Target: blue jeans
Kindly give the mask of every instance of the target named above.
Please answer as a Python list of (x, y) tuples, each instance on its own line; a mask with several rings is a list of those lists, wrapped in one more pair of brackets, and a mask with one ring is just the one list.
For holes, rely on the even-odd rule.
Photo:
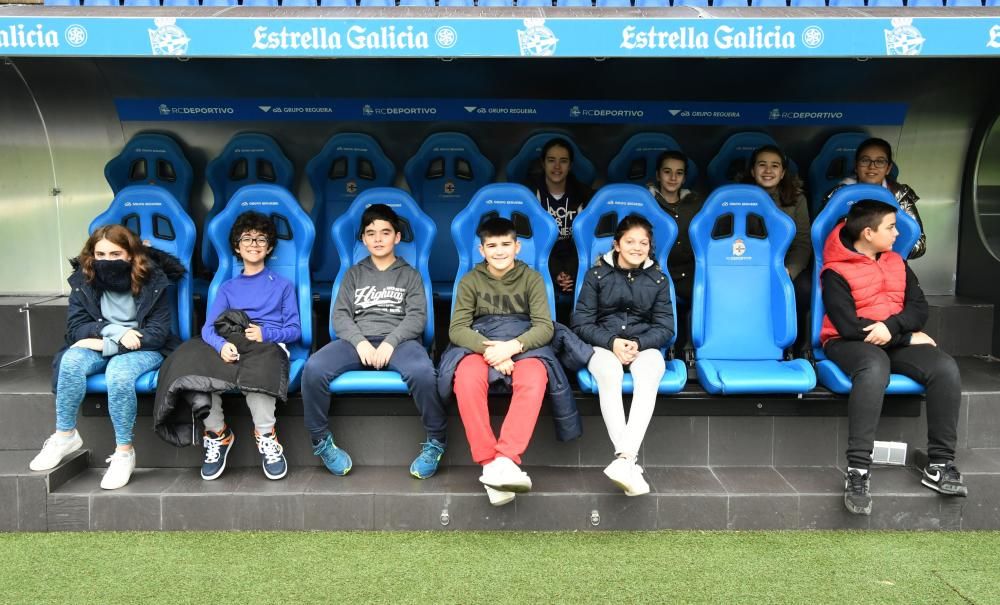
[[(303, 399), (305, 425), (314, 441), (323, 440), (329, 431), (329, 418), (330, 400), (329, 385), (332, 380), (348, 371), (370, 369), (362, 365), (355, 347), (345, 340), (334, 340), (309, 357), (303, 372), (301, 391)], [(395, 348), (386, 368), (398, 372), (408, 386), (422, 420), (428, 439), (446, 440), (447, 415), (437, 392), (436, 371), (426, 351), (417, 340), (408, 340), (401, 343)], [(378, 337), (369, 337), (368, 341), (377, 348), (383, 339)]]
[(109, 413), (114, 429), (117, 445), (130, 445), (132, 441), (137, 405), (135, 382), (140, 375), (159, 367), (164, 357), (157, 351), (134, 351), (106, 358), (99, 353), (90, 349), (74, 347), (66, 350), (59, 363), (55, 403), (56, 409), (56, 431), (69, 431), (75, 428), (79, 408), (86, 393), (87, 376), (105, 371)]

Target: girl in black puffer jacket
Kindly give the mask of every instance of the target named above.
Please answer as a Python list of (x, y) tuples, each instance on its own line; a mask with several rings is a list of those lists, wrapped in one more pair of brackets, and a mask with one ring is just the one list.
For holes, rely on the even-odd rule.
[[(670, 299), (668, 278), (653, 259), (652, 225), (642, 216), (630, 215), (620, 222), (614, 237), (614, 249), (603, 257), (587, 272), (572, 319), (572, 328), (584, 341), (594, 346), (595, 352), (587, 366), (598, 385), (601, 408), (617, 457), (603, 472), (630, 496), (648, 493), (649, 487), (635, 461), (654, 409), (659, 383), (665, 371), (665, 361), (661, 349), (670, 342), (674, 331), (673, 306)], [(630, 415), (626, 422), (622, 398), (622, 383), (626, 367), (631, 371), (634, 386)]]

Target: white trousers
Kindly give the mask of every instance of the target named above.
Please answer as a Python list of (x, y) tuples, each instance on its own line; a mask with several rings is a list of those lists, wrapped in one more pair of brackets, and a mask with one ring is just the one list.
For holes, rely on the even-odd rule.
[(624, 367), (612, 351), (595, 346), (595, 352), (588, 365), (588, 369), (598, 384), (601, 411), (617, 455), (636, 457), (653, 414), (659, 383), (665, 371), (664, 355), (657, 349), (648, 349), (641, 351), (629, 367), (633, 381), (633, 392), (630, 413), (626, 422), (622, 393)]

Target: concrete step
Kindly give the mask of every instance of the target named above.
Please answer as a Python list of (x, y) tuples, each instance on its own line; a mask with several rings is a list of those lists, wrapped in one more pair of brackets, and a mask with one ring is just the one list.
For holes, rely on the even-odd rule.
[(195, 469), (139, 469), (127, 487), (110, 492), (99, 489), (101, 471), (89, 468), (48, 496), (47, 521), (49, 531), (122, 530), (480, 530), (835, 529), (955, 530), (999, 527), (1000, 464), (995, 451), (984, 456), (998, 465), (993, 471), (964, 472), (972, 492), (968, 499), (944, 497), (920, 485), (918, 472), (911, 468), (886, 468), (873, 470), (873, 514), (869, 517), (849, 515), (842, 506), (843, 473), (836, 467), (648, 467), (645, 474), (654, 491), (647, 496), (626, 497), (603, 476), (600, 468), (527, 467), (535, 488), (504, 507), (492, 507), (478, 481), (478, 467), (444, 467), (436, 477), (422, 481), (412, 479), (403, 466), (357, 467), (348, 477), (335, 477), (316, 467), (294, 467), (282, 481), (268, 481), (259, 469), (232, 469), (215, 482), (202, 481)]
[(57, 467), (48, 471), (36, 472), (28, 470), (28, 463), (37, 454), (37, 450), (8, 450), (0, 452), (0, 531), (46, 531), (48, 524), (46, 511), (48, 494), (87, 469), (88, 452), (82, 449), (68, 457)]

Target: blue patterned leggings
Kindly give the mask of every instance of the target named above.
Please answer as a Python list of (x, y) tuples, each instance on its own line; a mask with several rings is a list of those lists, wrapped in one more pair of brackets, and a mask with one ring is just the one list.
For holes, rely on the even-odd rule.
[(157, 351), (134, 351), (106, 358), (96, 351), (84, 348), (70, 348), (64, 353), (59, 364), (55, 404), (56, 408), (56, 430), (69, 431), (76, 427), (78, 411), (86, 392), (87, 376), (105, 371), (109, 413), (113, 425), (117, 445), (130, 445), (132, 441), (137, 405), (135, 382), (140, 375), (159, 367), (164, 357)]

